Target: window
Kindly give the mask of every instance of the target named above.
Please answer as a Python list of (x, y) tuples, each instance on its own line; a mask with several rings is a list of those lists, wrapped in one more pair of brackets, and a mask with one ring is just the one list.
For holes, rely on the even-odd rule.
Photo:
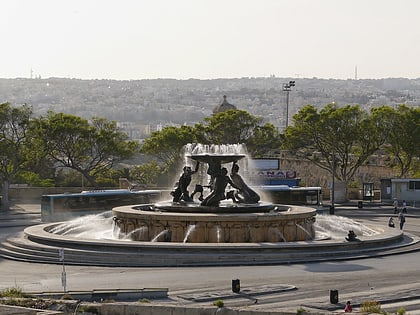
[(420, 190), (420, 181), (409, 181), (409, 189), (412, 190)]

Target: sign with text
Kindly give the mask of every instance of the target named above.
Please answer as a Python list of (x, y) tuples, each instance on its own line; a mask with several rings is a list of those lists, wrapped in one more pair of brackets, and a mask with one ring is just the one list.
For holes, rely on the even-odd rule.
[(297, 175), (296, 171), (286, 170), (266, 170), (264, 171), (256, 171), (252, 173), (255, 177), (256, 176), (267, 178), (277, 178), (288, 179), (292, 179), (297, 177)]

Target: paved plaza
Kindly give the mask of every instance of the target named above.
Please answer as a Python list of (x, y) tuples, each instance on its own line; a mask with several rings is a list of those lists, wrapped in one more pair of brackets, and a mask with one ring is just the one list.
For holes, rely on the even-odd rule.
[[(391, 312), (403, 307), (410, 315), (420, 314), (420, 270), (418, 246), (412, 246), (403, 253), (396, 252), (381, 256), (367, 257), (363, 259), (332, 260), (317, 262), (260, 266), (188, 267), (150, 267), (138, 268), (75, 266), (66, 266), (67, 290), (89, 292), (96, 290), (138, 290), (148, 288), (156, 288), (167, 289), (167, 297), (158, 299), (155, 303), (201, 307), (209, 306), (214, 299), (222, 299), (227, 307), (270, 312), (282, 310), (293, 312), (300, 308), (327, 313), (342, 312), (345, 301), (351, 300), (355, 311), (359, 309), (362, 302), (371, 300), (380, 302), (383, 309)], [(42, 264), (21, 262), (0, 258), (0, 290), (13, 287), (19, 287), (25, 292), (58, 292), (63, 291), (61, 279), (62, 266), (58, 264)], [(3, 241), (9, 236), (20, 232), (27, 226), (40, 223), (40, 207), (36, 204), (15, 204), (9, 212), (2, 212), (0, 219), (0, 240)], [(335, 214), (352, 218), (363, 223), (385, 227), (389, 218), (393, 213), (392, 207), (379, 204), (365, 204), (362, 209), (357, 208), (357, 203), (337, 207)], [(404, 233), (420, 237), (420, 208), (409, 208)], [(240, 280), (240, 292), (234, 293), (231, 286), (234, 279)], [(338, 303), (331, 303), (330, 295), (331, 291), (338, 291)]]

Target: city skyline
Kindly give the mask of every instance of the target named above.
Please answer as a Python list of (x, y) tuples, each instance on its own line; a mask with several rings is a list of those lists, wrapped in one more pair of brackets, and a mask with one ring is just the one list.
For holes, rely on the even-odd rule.
[(420, 21), (416, 18), (420, 8), (420, 1), (406, 0), (398, 2), (387, 0), (297, 0), (293, 1), (277, 0), (212, 0), (176, 0), (139, 1), (131, 0), (116, 1), (112, 0), (65, 1), (43, 0), (1, 0), (0, 9), (4, 14), (0, 22), (2, 53), (0, 60), (0, 78), (39, 77), (56, 77), (86, 79), (105, 79), (128, 80), (165, 78), (184, 79), (206, 79), (274, 76), (296, 78), (355, 79), (401, 77), (414, 79), (420, 77), (420, 63), (416, 60), (420, 53)]

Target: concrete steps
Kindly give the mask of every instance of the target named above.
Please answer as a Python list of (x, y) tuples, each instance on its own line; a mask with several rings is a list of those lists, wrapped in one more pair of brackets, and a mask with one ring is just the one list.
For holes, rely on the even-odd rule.
[(420, 246), (416, 237), (394, 230), (390, 233), (377, 236), (364, 238), (359, 242), (333, 241), (332, 240), (276, 243), (181, 243), (149, 242), (141, 242), (110, 240), (84, 240), (48, 233), (45, 225), (35, 225), (27, 228), (21, 233), (4, 241), (0, 249), (0, 257), (21, 261), (57, 264), (62, 264), (59, 258), (59, 250), (64, 248), (65, 256), (65, 264), (72, 265), (117, 266), (133, 267), (154, 266), (215, 266), (284, 264), (298, 262), (326, 261), (368, 257), (418, 250)]

